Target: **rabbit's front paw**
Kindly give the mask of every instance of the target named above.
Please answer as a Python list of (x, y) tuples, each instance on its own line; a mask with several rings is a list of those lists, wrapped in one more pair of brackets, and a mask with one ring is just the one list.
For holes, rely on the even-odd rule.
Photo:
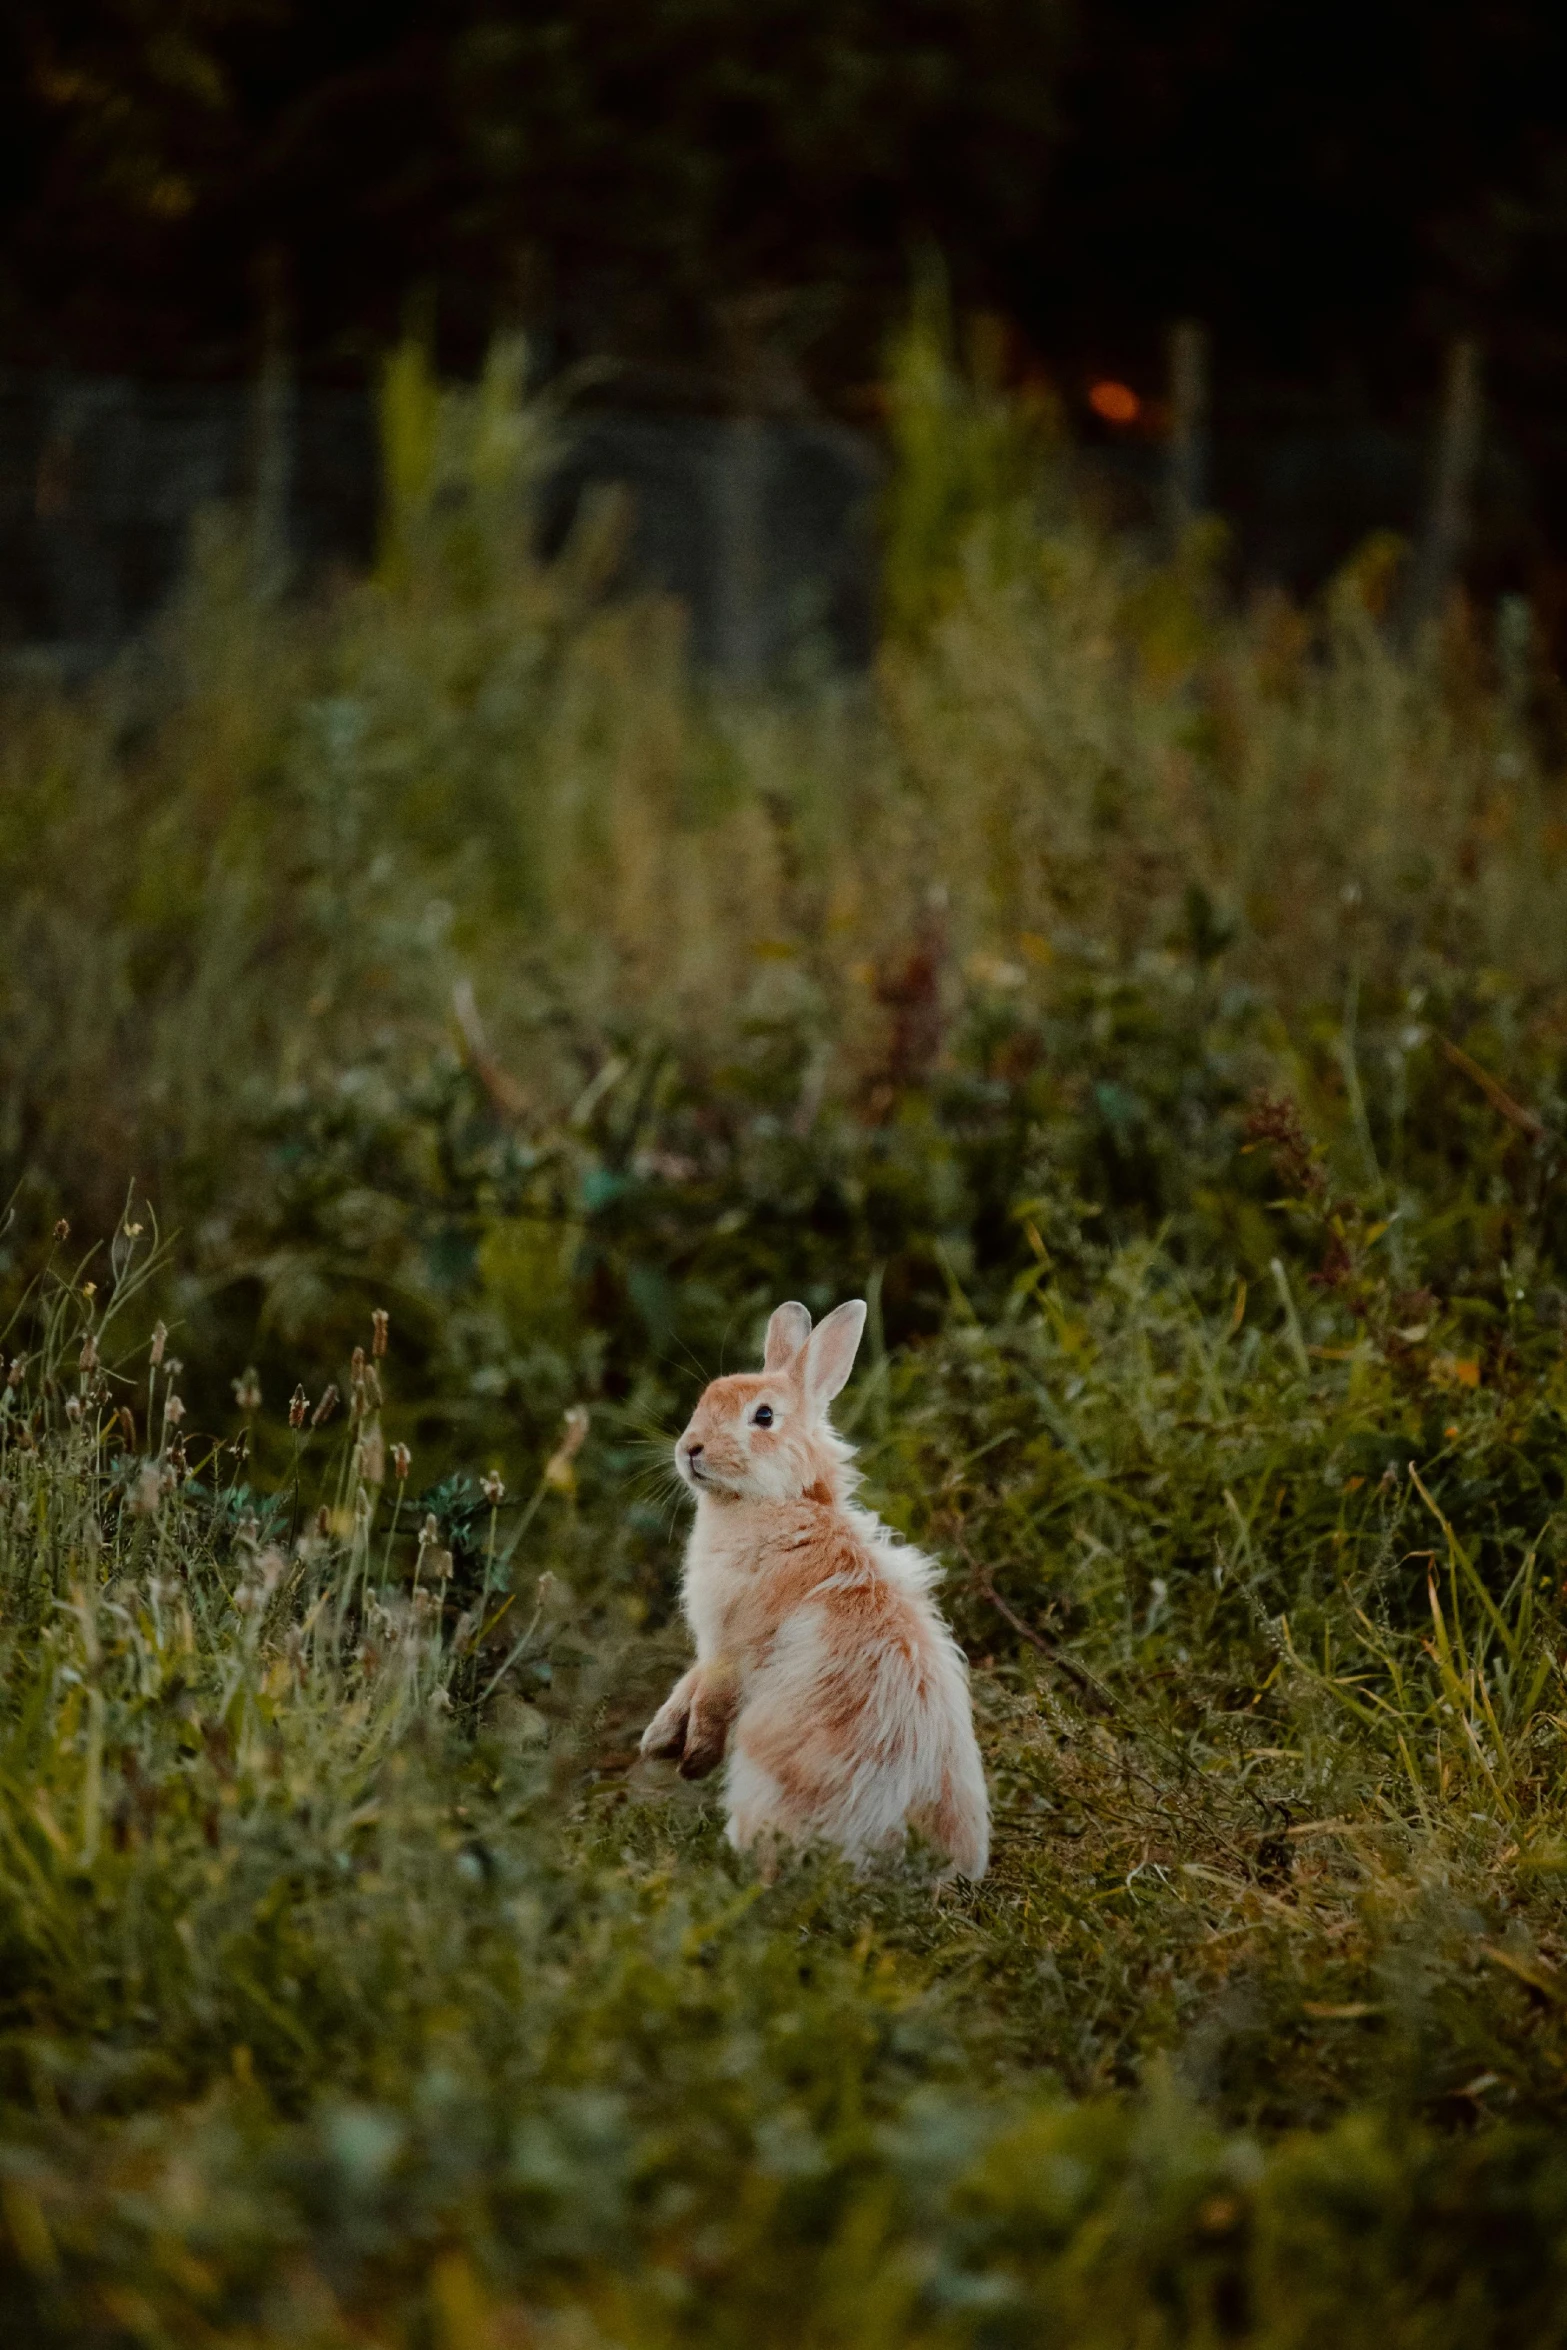
[(730, 1728), (737, 1709), (738, 1691), (732, 1674), (720, 1667), (706, 1671), (692, 1697), (679, 1768), (680, 1776), (693, 1781), (709, 1775), (724, 1760)]
[(679, 1776), (693, 1782), (707, 1776), (723, 1761), (727, 1740), (727, 1722), (701, 1726), (694, 1717), (687, 1729), (678, 1763)]
[(646, 1727), (640, 1742), (640, 1753), (644, 1759), (679, 1761), (685, 1752), (690, 1715), (693, 1675), (687, 1674)]

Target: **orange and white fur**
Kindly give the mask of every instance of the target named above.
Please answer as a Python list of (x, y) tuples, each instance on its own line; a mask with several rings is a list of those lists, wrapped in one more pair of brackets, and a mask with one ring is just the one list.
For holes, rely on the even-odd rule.
[(683, 1578), (683, 1609), (696, 1642), (696, 1660), (644, 1732), (642, 1754), (677, 1761), (684, 1776), (701, 1778), (727, 1756), (728, 1837), (769, 1861), (775, 1846), (823, 1839), (857, 1863), (902, 1844), (910, 1826), (927, 1836), (957, 1873), (977, 1879), (988, 1865), (988, 1794), (972, 1725), (965, 1660), (931, 1598), (939, 1569), (851, 1499), (858, 1480), (849, 1445), (831, 1428), (827, 1407), (847, 1382), (866, 1317), (862, 1301), (839, 1305), (815, 1330), (802, 1304), (781, 1304), (770, 1319), (761, 1374), (722, 1377), (708, 1386), (676, 1448), (676, 1468), (697, 1499)]

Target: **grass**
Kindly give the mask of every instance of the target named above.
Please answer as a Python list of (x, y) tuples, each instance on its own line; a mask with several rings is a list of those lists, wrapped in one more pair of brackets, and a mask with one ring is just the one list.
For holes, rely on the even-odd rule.
[[(1566, 1314), (1559, 712), (1514, 610), (1493, 633), (1461, 609), (1408, 656), (1383, 637), (1392, 555), (1373, 547), (1310, 613), (1231, 599), (1211, 539), (1169, 563), (1095, 535), (1041, 412), (959, 379), (930, 317), (896, 363), (888, 634), (874, 676), (730, 697), (686, 672), (677, 615), (608, 594), (614, 516), (590, 515), (557, 565), (528, 554), (527, 481), (551, 420), (518, 405), (513, 352), (466, 398), (438, 392), (407, 353), (387, 381), (389, 509), (380, 571), (295, 607), (252, 600), (242, 529), (214, 517), (160, 641), (82, 693), (13, 686), (2, 728), (0, 1043), (10, 1173), (0, 1433), (0, 2303), (15, 2339), (191, 2345), (897, 2345), (1552, 2342), (1562, 2337), (1567, 1999), (1562, 1328)], [(935, 1891), (920, 1859), (856, 1880), (814, 1854), (763, 1887), (723, 1847), (712, 1795), (635, 1764), (635, 1737), (681, 1653), (665, 1447), (705, 1375), (750, 1355), (776, 1298), (869, 1297), (867, 1349), (843, 1406), (879, 1508), (944, 1559), (996, 1802), (995, 1866), (977, 1889)]]

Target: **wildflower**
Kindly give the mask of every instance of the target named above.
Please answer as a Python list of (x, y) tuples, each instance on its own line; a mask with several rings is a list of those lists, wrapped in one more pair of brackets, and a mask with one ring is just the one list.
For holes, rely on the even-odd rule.
[(238, 1408), (247, 1415), (255, 1414), (261, 1408), (262, 1394), (256, 1369), (252, 1366), (247, 1366), (246, 1370), (231, 1383)]
[(181, 1398), (176, 1394), (170, 1392), (165, 1401), (165, 1420), (177, 1427), (185, 1416), (186, 1408)]
[(89, 1374), (98, 1368), (98, 1350), (94, 1335), (90, 1329), (85, 1336), (78, 1357), (78, 1369)]
[(388, 1343), (389, 1315), (385, 1309), (373, 1309), (372, 1314), (373, 1336), (372, 1349), (374, 1355), (378, 1360), (386, 1355)]
[(68, 1239), (70, 1235), (70, 1226), (67, 1220), (62, 1217), (55, 1224), (53, 1230), (53, 1237), (58, 1242), (62, 1242)]
[(161, 1319), (155, 1325), (151, 1338), (150, 1355), (151, 1364), (156, 1367), (163, 1363), (166, 1343), (168, 1334), (166, 1326)]
[(418, 1546), (419, 1550), (418, 1571), (423, 1572), (428, 1554), (430, 1561), (430, 1570), (437, 1579), (445, 1580), (453, 1571), (453, 1556), (451, 1551), (442, 1547), (439, 1523), (434, 1513), (427, 1513), (420, 1530)]
[(160, 1478), (157, 1466), (148, 1461), (141, 1468), (128, 1496), (129, 1507), (133, 1516), (150, 1517), (156, 1514), (160, 1503)]
[(584, 1441), (589, 1428), (589, 1414), (586, 1406), (576, 1405), (564, 1415), (562, 1438), (544, 1470), (544, 1483), (552, 1489), (571, 1495), (575, 1489), (574, 1460)]
[(183, 1438), (177, 1435), (169, 1450), (168, 1460), (170, 1468), (179, 1482), (183, 1483), (189, 1475), (189, 1465)]
[(27, 1357), (21, 1353), (13, 1358), (7, 1373), (6, 1385), (14, 1391), (20, 1384), (26, 1368)]
[(478, 1628), (478, 1617), (473, 1611), (466, 1611), (459, 1618), (453, 1632), (452, 1649), (454, 1655), (464, 1655), (473, 1646)]
[(1291, 1193), (1320, 1206), (1326, 1203), (1327, 1183), (1320, 1152), (1312, 1142), (1304, 1126), (1297, 1105), (1289, 1096), (1260, 1089), (1251, 1098), (1244, 1124), (1243, 1155), (1264, 1147), (1270, 1151), (1275, 1173)]
[(393, 1472), (399, 1484), (405, 1484), (411, 1468), (411, 1453), (406, 1444), (398, 1443), (392, 1449), (392, 1460)]
[(335, 1383), (329, 1383), (311, 1416), (311, 1428), (318, 1428), (330, 1419), (339, 1400), (339, 1391)]
[(68, 1398), (65, 1405), (66, 1417), (73, 1426), (79, 1424), (82, 1416), (82, 1406), (80, 1400), (74, 1396)]
[(134, 1415), (129, 1405), (122, 1405), (117, 1415), (119, 1424), (127, 1446), (134, 1448), (136, 1443), (136, 1427)]
[(378, 1427), (368, 1427), (360, 1444), (360, 1474), (367, 1485), (378, 1486), (385, 1482), (386, 1456), (384, 1439)]
[(131, 1222), (128, 1215), (122, 1225), (122, 1230), (125, 1236), (134, 1240), (142, 1235), (143, 1225), (139, 1222)]
[(483, 1478), (481, 1488), (484, 1498), (492, 1509), (497, 1508), (504, 1499), (506, 1490), (504, 1481), (497, 1472), (492, 1471)]
[(296, 1431), (303, 1426), (309, 1406), (309, 1400), (302, 1385), (297, 1385), (290, 1402), (289, 1417), (289, 1426)]

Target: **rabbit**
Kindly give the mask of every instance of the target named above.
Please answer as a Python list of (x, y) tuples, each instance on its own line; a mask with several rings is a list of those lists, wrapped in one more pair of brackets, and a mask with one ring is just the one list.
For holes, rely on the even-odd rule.
[(683, 1572), (683, 1602), (697, 1657), (648, 1726), (640, 1743), (644, 1757), (674, 1760), (688, 1779), (707, 1775), (727, 1756), (727, 1833), (732, 1845), (775, 1866), (776, 1846), (821, 1838), (859, 1865), (919, 1829), (946, 1855), (946, 1873), (980, 1878), (989, 1862), (988, 1795), (971, 1719), (966, 1662), (931, 1597), (940, 1569), (852, 1500), (858, 1479), (850, 1446), (831, 1428), (827, 1408), (848, 1380), (865, 1321), (864, 1302), (846, 1301), (814, 1328), (803, 1304), (782, 1303), (770, 1317), (761, 1374), (724, 1376), (708, 1386), (675, 1449), (676, 1470), (697, 1501)]

